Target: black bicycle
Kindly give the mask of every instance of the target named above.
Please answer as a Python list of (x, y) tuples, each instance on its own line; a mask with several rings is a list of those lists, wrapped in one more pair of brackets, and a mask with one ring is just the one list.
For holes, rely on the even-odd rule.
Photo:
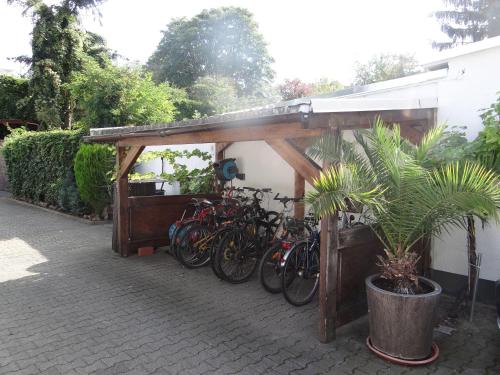
[(320, 235), (318, 229), (314, 229), (307, 240), (297, 242), (285, 255), (283, 268), (281, 273), (282, 291), (287, 301), (293, 305), (297, 306), (301, 306), (311, 302), (319, 287), (320, 265)]

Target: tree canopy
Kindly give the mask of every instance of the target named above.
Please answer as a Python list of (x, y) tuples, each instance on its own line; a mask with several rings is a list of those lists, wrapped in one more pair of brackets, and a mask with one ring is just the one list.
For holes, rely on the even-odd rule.
[(364, 85), (376, 82), (403, 77), (409, 75), (418, 71), (418, 63), (413, 55), (399, 54), (381, 54), (373, 56), (367, 63), (356, 63), (354, 85)]
[(222, 7), (203, 11), (190, 19), (184, 18), (176, 19), (169, 23), (157, 48), (150, 58), (147, 65), (157, 82), (168, 82), (176, 86), (185, 88), (194, 84), (200, 77), (209, 76), (223, 76), (233, 79), (239, 91), (246, 93), (252, 93), (262, 81), (270, 81), (274, 75), (271, 65), (273, 61), (267, 50), (266, 43), (255, 22), (252, 13), (245, 9), (237, 7)]
[(18, 78), (5, 75), (0, 75), (0, 117), (5, 119), (14, 118), (33, 121), (35, 118), (34, 108), (33, 107), (32, 102), (29, 98), (29, 80), (24, 78)]
[(446, 8), (434, 13), (435, 17), (441, 25), (442, 31), (449, 37), (450, 41), (442, 42), (434, 42), (433, 47), (441, 50), (453, 47), (462, 44), (479, 41), (488, 37), (492, 37), (500, 35), (500, 1), (496, 0), (442, 0)]
[(329, 80), (326, 78), (322, 78), (315, 82), (310, 83), (304, 82), (297, 78), (293, 79), (285, 79), (278, 87), (282, 100), (286, 101), (298, 98), (332, 93), (343, 88), (343, 85), (339, 81), (333, 80)]
[(176, 113), (175, 107), (173, 103), (185, 97), (185, 93), (181, 90), (172, 88), (165, 83), (156, 85), (153, 81), (150, 73), (145, 73), (141, 68), (118, 67), (111, 64), (100, 66), (95, 60), (88, 58), (80, 71), (74, 74), (72, 81), (68, 87), (72, 96), (78, 99), (76, 110), (76, 114), (83, 126), (88, 127), (96, 127), (130, 125), (138, 125), (173, 121)]
[(81, 69), (83, 56), (91, 56), (102, 63), (109, 52), (102, 38), (95, 34), (86, 32), (79, 27), (77, 16), (81, 8), (92, 8), (103, 1), (97, 0), (65, 0), (55, 5), (47, 5), (41, 0), (12, 0), (11, 3), (15, 2), (26, 6), (25, 12), (31, 12), (34, 24), (32, 35), (32, 57), (20, 56), (18, 60), (29, 64), (31, 72), (30, 91), (38, 121), (44, 128), (70, 128), (73, 116), (74, 100), (69, 91), (67, 86), (70, 82), (72, 73)]

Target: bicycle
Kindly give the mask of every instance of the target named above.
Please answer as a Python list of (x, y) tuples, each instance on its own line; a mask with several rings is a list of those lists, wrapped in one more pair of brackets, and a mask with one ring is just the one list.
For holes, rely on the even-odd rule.
[(294, 242), (303, 237), (305, 233), (309, 233), (311, 229), (308, 223), (309, 219), (301, 220), (286, 216), (289, 211), (287, 206), (289, 202), (298, 202), (303, 199), (297, 198), (287, 198), (289, 197), (279, 198), (278, 195), (274, 198), (283, 204), (283, 209), (278, 218), (279, 224), (271, 242), (261, 258), (259, 265), (259, 279), (264, 288), (271, 293), (277, 293), (281, 292), (281, 263), (286, 251), (290, 250)]
[(216, 249), (214, 258), (211, 260), (214, 263), (213, 268), (218, 276), (223, 279), (232, 283), (241, 283), (246, 281), (251, 277), (255, 270), (264, 245), (272, 229), (271, 220), (278, 213), (265, 211), (260, 205), (264, 193), (269, 193), (272, 189), (257, 189), (245, 187), (247, 191), (253, 192), (253, 200), (247, 207), (245, 214), (240, 219), (233, 222), (230, 230), (225, 233)]
[(283, 293), (286, 300), (293, 305), (298, 306), (302, 306), (311, 302), (319, 287), (320, 263), (320, 232), (314, 227), (308, 239), (304, 241), (298, 241), (285, 255), (283, 259), (283, 266), (281, 276), (281, 284)]

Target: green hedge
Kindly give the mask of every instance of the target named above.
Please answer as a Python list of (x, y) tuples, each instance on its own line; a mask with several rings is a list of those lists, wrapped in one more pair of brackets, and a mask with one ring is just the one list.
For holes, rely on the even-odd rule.
[(115, 161), (115, 153), (114, 148), (108, 145), (96, 144), (82, 144), (74, 160), (74, 172), (79, 192), (83, 201), (90, 205), (96, 214), (101, 214), (105, 208), (111, 204), (111, 190)]
[(72, 131), (55, 130), (51, 131), (15, 133), (5, 139), (3, 152), (7, 167), (7, 172), (12, 194), (16, 197), (36, 202), (44, 202), (74, 213), (83, 213), (86, 209), (78, 193), (73, 172), (73, 161), (81, 143), (83, 133), (79, 131)]

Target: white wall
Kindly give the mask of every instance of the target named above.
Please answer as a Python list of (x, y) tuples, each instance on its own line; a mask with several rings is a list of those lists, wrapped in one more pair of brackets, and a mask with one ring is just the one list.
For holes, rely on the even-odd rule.
[[(174, 151), (179, 151), (186, 150), (191, 151), (198, 148), (201, 151), (210, 153), (212, 156), (212, 162), (215, 158), (215, 146), (212, 142), (206, 144), (177, 145), (163, 146), (150, 146), (146, 147), (143, 153), (150, 151), (160, 151), (166, 149), (170, 149)], [(153, 172), (159, 175), (161, 172), (161, 159), (156, 159), (144, 163), (140, 163), (135, 166), (135, 170), (140, 173)], [(189, 159), (183, 158), (178, 159), (178, 162), (185, 164), (190, 170), (197, 168), (205, 168), (210, 163), (195, 157)], [(163, 187), (166, 195), (171, 195), (180, 194), (180, 188), (178, 182), (171, 185), (165, 183)], [(164, 166), (164, 172), (170, 173), (174, 170), (165, 161)], [(162, 184), (158, 183), (157, 188), (158, 190)]]
[[(355, 95), (351, 98), (360, 97), (399, 99), (406, 99), (438, 97), (438, 122), (467, 127), (467, 137), (472, 140), (482, 128), (480, 110), (486, 108), (496, 100), (496, 94), (500, 89), (500, 47), (455, 58), (450, 61), (448, 73), (445, 78), (409, 87)], [(276, 192), (293, 196), (294, 176), (293, 169), (264, 142), (245, 142), (234, 144), (227, 149), (225, 157), (235, 157), (241, 172), (246, 174), (246, 180), (236, 183), (241, 186), (271, 187)], [(466, 234), (461, 230), (457, 230), (450, 234), (444, 234), (441, 238), (434, 241), (432, 248), (433, 268), (449, 272), (467, 275)], [(477, 248), (483, 255), (483, 263), (481, 271), (481, 278), (489, 280), (497, 280), (500, 276), (500, 227), (492, 224), (483, 230), (478, 222), (477, 227)], [(345, 138), (350, 138), (350, 134), (345, 134)]]
[(239, 171), (245, 174), (245, 180), (233, 180), (233, 185), (242, 187), (247, 186), (259, 188), (272, 188), (273, 194), (269, 194), (266, 198), (264, 203), (264, 207), (272, 210), (279, 210), (283, 207), (278, 203), (271, 199), (279, 192), (281, 197), (285, 195), (290, 197), (294, 197), (294, 170), (268, 145), (262, 141), (253, 141), (251, 142), (240, 142), (232, 144), (225, 152), (224, 158), (235, 158)]
[[(467, 138), (472, 141), (482, 128), (480, 113), (494, 102), (500, 89), (500, 47), (454, 58), (449, 61), (448, 73), (446, 78), (416, 86), (382, 92), (368, 93), (357, 97), (401, 99), (433, 97), (438, 97), (438, 110), (437, 121), (452, 126), (465, 126)], [(462, 230), (456, 230), (451, 233), (442, 235), (440, 239), (434, 240), (432, 248), (433, 268), (445, 271), (466, 275), (467, 267), (466, 233)], [(500, 227), (494, 224), (489, 225), (482, 229), (479, 222), (476, 226), (477, 232), (477, 251), (482, 253), (483, 258), (481, 272), (481, 278), (489, 280), (496, 280), (500, 278)]]

